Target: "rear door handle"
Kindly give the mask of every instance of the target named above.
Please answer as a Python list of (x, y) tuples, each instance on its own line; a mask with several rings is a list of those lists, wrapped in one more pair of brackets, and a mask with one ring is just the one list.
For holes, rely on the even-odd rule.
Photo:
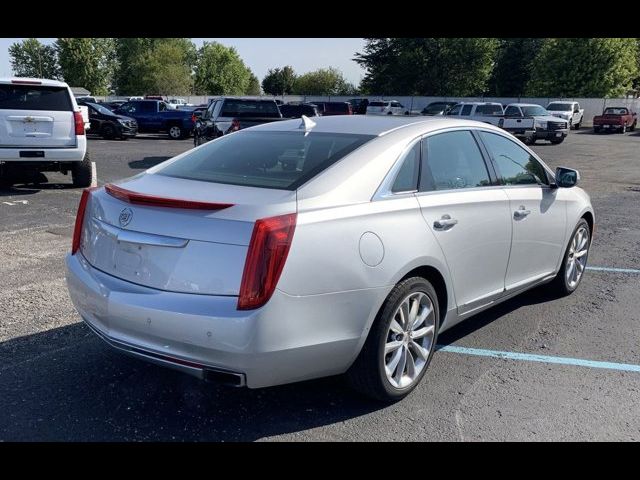
[(521, 205), (518, 210), (517, 209), (514, 213), (514, 217), (517, 219), (525, 218), (527, 216), (531, 213), (531, 210), (525, 209), (525, 207)]
[(433, 225), (435, 229), (439, 230), (443, 230), (454, 227), (458, 222), (458, 220), (456, 219), (451, 218), (450, 215), (446, 214), (441, 217), (441, 219), (434, 221)]

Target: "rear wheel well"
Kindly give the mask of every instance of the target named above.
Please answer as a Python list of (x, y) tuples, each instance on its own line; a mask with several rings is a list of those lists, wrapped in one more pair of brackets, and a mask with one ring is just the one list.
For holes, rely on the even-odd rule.
[(422, 266), (414, 269), (407, 273), (400, 281), (412, 277), (418, 276), (426, 279), (432, 284), (438, 297), (438, 303), (440, 314), (439, 323), (440, 327), (446, 315), (448, 303), (447, 290), (446, 284), (443, 276), (437, 269), (431, 266)]

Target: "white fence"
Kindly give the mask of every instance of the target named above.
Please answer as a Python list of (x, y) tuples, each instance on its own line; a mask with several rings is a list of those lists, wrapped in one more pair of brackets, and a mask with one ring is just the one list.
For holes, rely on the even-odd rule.
[[(506, 97), (438, 97), (416, 96), (385, 96), (379, 95), (357, 96), (317, 96), (295, 95), (285, 95), (270, 98), (276, 98), (287, 102), (338, 101), (345, 101), (355, 98), (367, 98), (371, 100), (397, 100), (409, 111), (420, 111), (431, 102), (440, 101), (487, 101), (505, 104), (517, 102), (538, 104), (544, 107), (551, 101), (577, 101), (584, 110), (584, 125), (591, 126), (593, 117), (600, 114), (606, 106), (626, 106), (635, 111), (640, 111), (640, 98), (550, 98)], [(209, 99), (217, 98), (217, 96), (180, 96), (190, 103), (196, 105), (207, 104)], [(123, 96), (95, 97), (107, 101), (124, 99), (128, 98)], [(264, 96), (254, 98), (268, 98)]]

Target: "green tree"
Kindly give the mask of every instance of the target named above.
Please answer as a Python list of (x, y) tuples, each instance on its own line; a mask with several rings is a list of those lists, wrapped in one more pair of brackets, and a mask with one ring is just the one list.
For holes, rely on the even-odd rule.
[(344, 78), (343, 74), (337, 69), (333, 67), (325, 69), (320, 69), (298, 76), (295, 82), (292, 93), (300, 95), (349, 95), (356, 88), (347, 82)]
[(638, 75), (638, 48), (636, 39), (630, 38), (554, 38), (545, 40), (533, 63), (531, 78), (527, 85), (527, 94), (533, 96), (570, 97), (613, 97), (623, 95), (632, 87), (632, 82)]
[(354, 60), (366, 69), (366, 74), (361, 84), (362, 90), (371, 94), (467, 96), (481, 95), (486, 93), (489, 78), (494, 64), (498, 46), (498, 40), (490, 38), (384, 38), (378, 39), (368, 38), (362, 53), (356, 53)]
[(177, 95), (191, 93), (192, 87), (192, 76), (197, 57), (196, 47), (190, 39), (182, 38), (121, 38), (116, 41), (117, 62), (118, 66), (115, 76), (115, 84), (117, 93), (121, 95), (138, 95), (152, 93)]
[(247, 95), (260, 95), (261, 93), (261, 88), (259, 79), (252, 73), (250, 75), (249, 81), (246, 92)]
[(525, 92), (525, 88), (531, 76), (533, 62), (543, 42), (543, 39), (537, 38), (509, 38), (500, 40), (496, 61), (489, 84), (489, 93), (496, 96), (520, 96)]
[(59, 79), (59, 72), (56, 51), (53, 46), (43, 44), (34, 38), (29, 38), (20, 42), (14, 43), (8, 48), (11, 66), (15, 76), (22, 77), (30, 77), (52, 79)]
[(292, 94), (297, 77), (293, 68), (287, 65), (281, 69), (280, 68), (270, 69), (262, 82), (262, 87), (265, 93), (272, 95), (283, 95)]
[(107, 95), (111, 87), (115, 65), (115, 41), (110, 38), (58, 38), (55, 44), (61, 74), (65, 82), (72, 86), (84, 87), (94, 95)]
[(225, 46), (217, 42), (204, 42), (203, 46), (198, 50), (197, 61), (195, 68), (195, 84), (196, 94), (203, 95), (242, 95), (248, 91), (252, 73), (244, 63), (235, 48)]
[(161, 41), (156, 43), (151, 50), (147, 52), (142, 63), (141, 79), (147, 93), (154, 93), (164, 95), (183, 95), (190, 94), (193, 89), (193, 81), (187, 45), (183, 44), (182, 39), (166, 39), (172, 41)]

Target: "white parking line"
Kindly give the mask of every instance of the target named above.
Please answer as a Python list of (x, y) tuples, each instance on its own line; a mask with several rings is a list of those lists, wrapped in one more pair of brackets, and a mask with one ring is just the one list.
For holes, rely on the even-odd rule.
[(91, 177), (92, 179), (90, 187), (97, 187), (97, 173), (96, 162), (91, 162)]
[(595, 271), (609, 272), (620, 273), (625, 273), (640, 274), (640, 269), (631, 269), (625, 268), (609, 267), (586, 266), (586, 270)]

